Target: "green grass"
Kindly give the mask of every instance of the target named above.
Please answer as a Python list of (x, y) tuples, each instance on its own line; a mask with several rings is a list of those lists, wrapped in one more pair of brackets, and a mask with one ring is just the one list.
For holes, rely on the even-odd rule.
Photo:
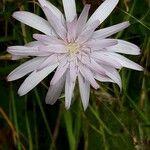
[[(101, 88), (97, 91), (91, 89), (90, 103), (88, 108), (84, 113), (80, 98), (78, 85), (74, 92), (73, 102), (70, 109), (67, 111), (64, 107), (64, 96), (60, 97), (54, 106), (46, 105), (44, 100), (51, 75), (40, 84), (26, 96), (20, 97), (17, 94), (17, 90), (24, 79), (21, 79), (11, 83), (6, 81), (6, 77), (13, 69), (25, 60), (15, 61), (11, 61), (9, 56), (6, 51), (6, 48), (11, 45), (21, 45), (32, 40), (32, 34), (37, 32), (37, 31), (20, 23), (11, 17), (12, 13), (17, 10), (26, 10), (43, 16), (43, 13), (35, 0), (16, 0), (4, 0), (0, 2), (0, 84), (0, 150), (39, 150), (43, 149), (48, 150), (81, 150), (150, 150), (150, 5), (149, 0), (134, 0), (130, 1), (126, 0), (120, 0), (119, 4), (110, 16), (101, 26), (102, 27), (108, 26), (128, 20), (131, 22), (131, 26), (125, 30), (113, 36), (115, 38), (125, 39), (126, 40), (136, 44), (141, 48), (141, 56), (127, 56), (127, 57), (143, 66), (145, 71), (139, 72), (127, 69), (122, 69), (120, 72), (122, 78), (123, 88), (122, 93), (115, 84), (101, 83)], [(62, 4), (61, 0), (51, 0), (52, 3), (62, 10)], [(83, 6), (81, 1), (77, 1), (77, 9), (79, 14), (81, 11)]]

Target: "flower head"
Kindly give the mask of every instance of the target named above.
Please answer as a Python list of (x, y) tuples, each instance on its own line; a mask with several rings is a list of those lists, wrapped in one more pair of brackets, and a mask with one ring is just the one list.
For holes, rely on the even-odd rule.
[(109, 38), (112, 35), (124, 29), (129, 26), (129, 22), (125, 22), (102, 29), (96, 30), (99, 25), (105, 20), (115, 7), (119, 0), (105, 0), (98, 8), (88, 20), (88, 13), (91, 5), (85, 5), (84, 8), (79, 17), (77, 17), (75, 2), (75, 0), (62, 0), (65, 14), (65, 16), (54, 6), (49, 2), (45, 0), (38, 0), (43, 10), (48, 21), (32, 13), (24, 11), (14, 12), (13, 17), (21, 22), (42, 32), (44, 34), (33, 34), (34, 41), (22, 46), (14, 46), (8, 47), (7, 51), (12, 54), (12, 59), (19, 59), (25, 57), (33, 56), (35, 57), (21, 65), (9, 74), (8, 81), (16, 80), (30, 73), (30, 74), (21, 85), (18, 91), (18, 95), (24, 95), (30, 91), (48, 75), (56, 69), (55, 73), (50, 83), (50, 86), (46, 98), (46, 103), (50, 104), (54, 104), (59, 97), (65, 85), (65, 105), (67, 109), (70, 107), (72, 96), (76, 81), (78, 80), (80, 93), (84, 109), (88, 106), (90, 90), (90, 86), (96, 89), (100, 88), (97, 81), (104, 82), (114, 82), (118, 84), (121, 89), (121, 79), (117, 69), (124, 67), (140, 71), (144, 69), (139, 65), (131, 61), (118, 53), (136, 55), (140, 55), (140, 50), (137, 46), (126, 41)]

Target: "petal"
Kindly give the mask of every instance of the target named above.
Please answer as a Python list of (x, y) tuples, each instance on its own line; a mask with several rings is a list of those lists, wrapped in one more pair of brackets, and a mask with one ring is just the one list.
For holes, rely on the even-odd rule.
[(118, 42), (118, 44), (107, 48), (108, 51), (112, 52), (116, 52), (126, 54), (135, 55), (139, 55), (140, 54), (140, 50), (139, 47), (136, 46), (136, 45), (126, 41), (122, 40), (117, 40)]
[(103, 65), (101, 64), (104, 69), (105, 69), (106, 75), (110, 78), (116, 83), (117, 83), (120, 88), (121, 90), (122, 88), (121, 77), (120, 76), (116, 69), (113, 68), (106, 65)]
[(37, 47), (33, 47), (21, 46), (11, 46), (7, 48), (7, 52), (8, 52), (14, 55), (25, 56), (48, 56), (49, 54), (49, 52), (39, 51)]
[(99, 24), (101, 24), (110, 14), (116, 6), (118, 4), (119, 0), (105, 0), (98, 8), (89, 19), (87, 23), (87, 25), (91, 25), (94, 21), (99, 20)]
[(106, 28), (95, 31), (92, 37), (93, 39), (98, 38), (103, 39), (108, 37), (126, 28), (131, 24), (127, 21), (126, 22), (120, 23)]
[(50, 104), (53, 105), (59, 97), (61, 93), (64, 86), (65, 78), (66, 77), (61, 77), (59, 81), (55, 84), (50, 86), (45, 99), (46, 103), (46, 104)]
[(40, 41), (31, 41), (33, 42), (26, 43), (25, 46), (32, 47), (37, 47), (43, 45)]
[(48, 57), (42, 62), (40, 64), (37, 68), (38, 72), (39, 71), (48, 66), (48, 65), (52, 65), (56, 63), (57, 61), (57, 55), (55, 54), (53, 54)]
[(106, 75), (104, 75), (96, 73), (95, 72), (94, 77), (95, 79), (101, 82), (115, 82)]
[(92, 88), (98, 89), (99, 87), (99, 86), (96, 81), (95, 82), (94, 76), (90, 69), (89, 69), (81, 64), (79, 66), (79, 70), (83, 77), (90, 82), (90, 84), (94, 87)]
[(59, 21), (59, 17), (58, 19), (49, 8), (45, 7), (43, 7), (43, 10), (48, 20), (52, 27), (55, 31), (57, 34), (58, 35), (63, 39), (65, 40), (66, 38), (66, 29), (63, 25), (61, 21), (60, 19)]
[(60, 10), (50, 3), (49, 1), (45, 0), (38, 0), (41, 6), (44, 7), (44, 6), (48, 8), (50, 11), (51, 9), (51, 11), (57, 18), (63, 22), (65, 22), (64, 16), (63, 15)]
[(25, 80), (20, 87), (18, 91), (18, 93), (21, 97), (22, 96), (26, 94), (31, 90), (48, 75), (58, 66), (58, 64), (54, 64), (54, 65), (49, 66), (40, 71), (36, 72), (37, 71), (32, 72)]
[(92, 70), (101, 74), (104, 74), (105, 76), (105, 72), (104, 68), (103, 68), (93, 59), (87, 57), (87, 56), (83, 56), (80, 58), (79, 59), (84, 65), (88, 67)]
[(33, 34), (33, 38), (39, 41), (36, 42), (39, 42), (47, 44), (64, 44), (64, 41), (61, 40), (56, 37), (52, 36), (48, 36), (43, 34)]
[(70, 64), (70, 72), (69, 70), (70, 74), (70, 77), (73, 83), (74, 82), (75, 82), (77, 75), (77, 68), (75, 64), (75, 62), (71, 61)]
[(65, 105), (66, 109), (69, 109), (71, 104), (72, 94), (73, 96), (73, 91), (75, 86), (75, 82), (72, 82), (71, 78), (70, 77), (70, 73), (68, 70), (66, 76), (65, 89)]
[(39, 57), (32, 59), (24, 63), (18, 67), (14, 70), (8, 75), (7, 80), (10, 81), (16, 80), (35, 70), (36, 70), (37, 67), (44, 61), (45, 57)]
[(12, 55), (11, 56), (11, 60), (18, 60), (24, 58), (26, 57), (24, 56)]
[(66, 20), (68, 22), (70, 22), (74, 20), (74, 19), (77, 15), (76, 11), (76, 7), (75, 0), (62, 0), (65, 14)]
[(58, 62), (60, 62), (64, 59), (66, 59), (66, 55), (64, 55), (58, 56), (57, 54), (53, 54), (51, 55), (44, 60), (37, 68), (36, 70), (39, 71), (44, 68), (48, 66), (48, 65), (52, 65)]
[(52, 35), (53, 31), (51, 27), (48, 22), (44, 19), (32, 13), (25, 11), (16, 11), (18, 12), (14, 12), (12, 16), (16, 19), (25, 24), (44, 33), (47, 35)]
[(66, 71), (69, 65), (69, 64), (66, 60), (61, 62), (60, 63), (52, 79), (50, 83), (50, 85), (52, 85), (56, 84)]
[(80, 93), (83, 106), (84, 110), (86, 110), (88, 106), (90, 93), (90, 84), (79, 72), (78, 76), (79, 84)]
[(91, 57), (97, 62), (101, 64), (105, 64), (109, 66), (111, 66), (115, 68), (120, 69), (122, 68), (122, 65), (120, 63), (116, 62), (117, 61), (113, 58), (111, 58), (107, 55), (104, 54), (106, 53), (99, 52), (101, 53), (97, 52), (95, 52), (91, 54)]
[[(41, 42), (37, 41), (31, 41), (33, 42), (26, 43), (25, 46), (33, 47), (37, 47), (42, 44)], [(10, 59), (14, 60), (18, 60), (24, 58), (28, 58), (28, 56), (22, 56), (16, 55), (12, 55), (12, 58)]]
[(57, 53), (58, 54), (67, 53), (67, 51), (64, 45), (62, 44), (50, 44), (47, 46), (39, 46), (39, 50), (47, 53)]
[(67, 40), (70, 44), (70, 42), (74, 42), (74, 41), (76, 38), (76, 33), (77, 29), (76, 31), (77, 27), (77, 23), (76, 18), (71, 22), (67, 22)]
[(98, 27), (99, 23), (99, 21), (97, 20), (95, 21), (90, 25), (85, 27), (85, 28), (81, 33), (77, 39), (76, 42), (79, 42), (81, 44), (85, 42), (89, 39), (90, 39), (93, 34), (94, 30)]
[(98, 50), (108, 47), (115, 45), (118, 43), (116, 39), (106, 39), (98, 40), (100, 39), (96, 39), (94, 40), (90, 40), (84, 44), (88, 47), (91, 48), (91, 51), (96, 50)]
[(114, 53), (109, 52), (111, 53), (107, 53), (105, 54), (110, 56), (109, 57), (114, 59), (117, 60), (115, 61), (119, 63), (124, 67), (129, 68), (134, 70), (143, 71), (143, 67), (142, 67), (134, 62), (121, 55)]
[[(86, 74), (84, 70), (84, 75), (81, 71), (82, 71), (80, 68), (79, 66), (79, 68), (82, 75), (85, 76), (86, 79), (91, 83), (92, 83), (92, 76), (94, 79), (94, 73), (95, 72), (97, 72), (99, 74), (105, 75), (112, 79), (112, 80), (118, 84), (120, 88), (122, 87), (121, 84), (121, 79), (117, 71), (111, 66), (105, 65), (107, 64), (101, 63), (99, 64), (92, 59), (90, 59), (90, 63), (87, 63), (89, 62), (85, 60), (85, 64), (88, 65), (89, 68), (94, 71), (94, 72), (93, 72), (89, 71), (91, 72), (87, 71)], [(91, 78), (91, 82), (89, 79), (87, 78)], [(86, 77), (87, 75), (91, 77)], [(84, 67), (85, 68), (88, 70), (88, 68)]]
[(90, 5), (86, 4), (84, 7), (84, 8), (79, 17), (77, 23), (77, 28), (78, 30), (77, 31), (78, 36), (84, 28), (86, 24), (88, 18), (89, 8), (90, 10)]

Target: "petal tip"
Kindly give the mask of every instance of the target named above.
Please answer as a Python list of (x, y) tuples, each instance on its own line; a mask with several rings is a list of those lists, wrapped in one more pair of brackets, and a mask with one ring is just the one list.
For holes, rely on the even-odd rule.
[(87, 110), (88, 104), (87, 106), (83, 106), (84, 112)]
[[(24, 14), (22, 13), (27, 11), (16, 11), (12, 14), (12, 17), (18, 20), (17, 18), (20, 18), (20, 14), (22, 16)], [(28, 11), (27, 13), (29, 13)]]
[(45, 103), (45, 104), (49, 105), (53, 105), (55, 103), (52, 103), (48, 100), (46, 98)]
[(56, 101), (51, 100), (49, 96), (46, 96), (45, 101), (46, 104), (49, 105), (53, 105)]
[(126, 21), (126, 23), (128, 26), (131, 25), (130, 21)]
[(86, 7), (90, 9), (91, 5), (92, 4), (85, 4), (85, 8)]
[(6, 78), (7, 83), (8, 82), (12, 81), (12, 80), (10, 76), (9, 74)]
[(72, 102), (65, 99), (65, 106), (66, 110), (69, 110), (71, 103)]
[(12, 80), (8, 75), (6, 78), (7, 83), (8, 82), (12, 81)]
[(66, 105), (65, 106), (66, 110), (69, 110), (70, 106)]
[(144, 71), (144, 67), (143, 67), (139, 65), (138, 71)]
[(19, 11), (17, 11), (13, 13), (12, 16), (14, 18), (16, 18), (16, 14), (17, 15)]
[(98, 84), (94, 86), (94, 89), (98, 90), (100, 88), (100, 84), (99, 86)]
[(11, 47), (7, 47), (6, 51), (9, 52), (10, 52)]
[(24, 96), (25, 94), (19, 89), (17, 93), (18, 93), (19, 96)]

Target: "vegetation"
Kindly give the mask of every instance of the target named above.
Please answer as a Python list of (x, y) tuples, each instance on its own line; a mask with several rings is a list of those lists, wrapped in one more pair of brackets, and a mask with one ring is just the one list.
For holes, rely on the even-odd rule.
[[(0, 5), (0, 86), (0, 150), (39, 150), (43, 149), (48, 150), (64, 150), (68, 149), (73, 150), (142, 150), (150, 150), (150, 65), (150, 4), (149, 0), (120, 0), (119, 4), (117, 7), (105, 22), (100, 27), (105, 27), (128, 20), (131, 22), (131, 26), (115, 35), (113, 36), (116, 38), (124, 39), (138, 45), (141, 49), (141, 56), (126, 56), (129, 58), (140, 64), (144, 67), (144, 71), (140, 72), (127, 69), (122, 69), (120, 72), (123, 84), (123, 88), (121, 92), (117, 86), (117, 85), (110, 83), (100, 83), (101, 87), (98, 91), (91, 89), (90, 104), (88, 108), (84, 113), (79, 94), (79, 89), (77, 84), (74, 93), (73, 102), (71, 108), (67, 111), (64, 107), (64, 96), (63, 94), (54, 106), (46, 105), (44, 100), (48, 87), (51, 75), (47, 78), (26, 96), (20, 97), (17, 94), (17, 90), (24, 79), (18, 80), (14, 82), (7, 82), (6, 79), (7, 75), (18, 65), (25, 61), (25, 59), (14, 61), (11, 60), (11, 56), (6, 51), (7, 47), (13, 45), (22, 45), (32, 40), (32, 34), (38, 31), (22, 24), (11, 17), (12, 13), (17, 10), (26, 10), (42, 16), (44, 16), (36, 0), (1, 0)], [(83, 4), (88, 0), (81, 1), (77, 1), (77, 10), (79, 14), (83, 8)], [(53, 4), (62, 10), (62, 4), (61, 0), (50, 0)], [(88, 1), (88, 2), (92, 4), (92, 11), (96, 9), (100, 2), (100, 0), (94, 1)]]

